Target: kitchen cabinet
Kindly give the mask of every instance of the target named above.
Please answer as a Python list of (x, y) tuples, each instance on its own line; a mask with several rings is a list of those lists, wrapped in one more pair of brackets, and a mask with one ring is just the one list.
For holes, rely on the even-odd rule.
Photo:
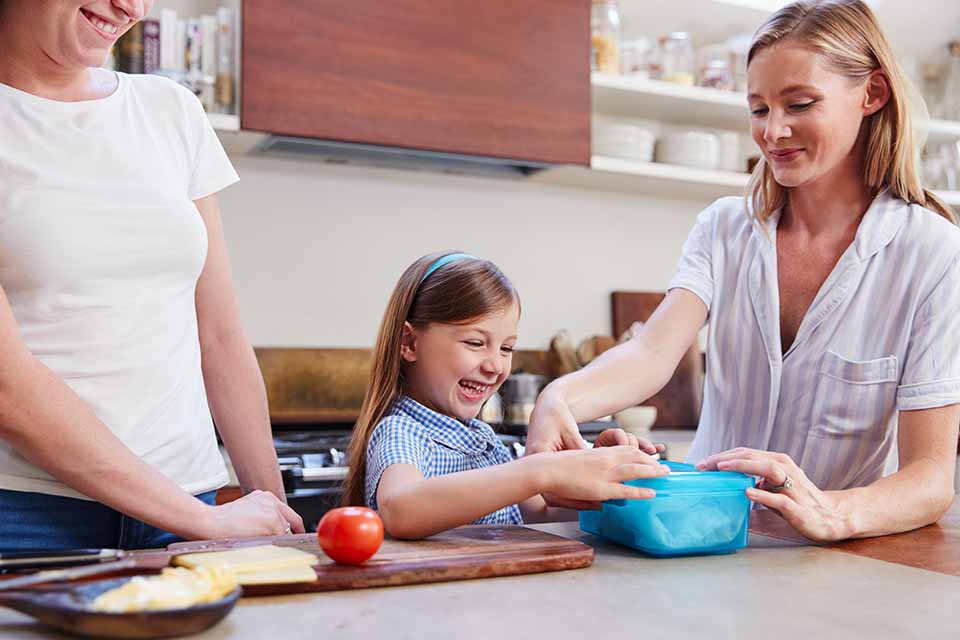
[(589, 165), (591, 93), (589, 63), (589, 0), (488, 0), (479, 4), (446, 0), (355, 0), (351, 2), (292, 0), (243, 0), (241, 129), (284, 135), (545, 163)]

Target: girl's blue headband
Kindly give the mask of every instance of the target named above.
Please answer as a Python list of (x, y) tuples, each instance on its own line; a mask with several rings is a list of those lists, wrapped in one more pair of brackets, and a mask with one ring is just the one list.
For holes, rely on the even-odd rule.
[(476, 259), (474, 256), (462, 253), (453, 253), (441, 257), (432, 263), (421, 278), (420, 285), (434, 272), (441, 267), (455, 261), (463, 259)]

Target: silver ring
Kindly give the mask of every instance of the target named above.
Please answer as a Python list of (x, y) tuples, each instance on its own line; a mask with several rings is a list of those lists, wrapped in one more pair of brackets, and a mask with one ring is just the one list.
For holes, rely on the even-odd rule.
[(772, 493), (780, 493), (784, 491), (789, 490), (793, 485), (793, 481), (789, 476), (785, 474), (785, 478), (782, 484), (766, 487), (766, 490)]
[(288, 523), (287, 525), (284, 532), (286, 534), (290, 534), (292, 531), (291, 527)]

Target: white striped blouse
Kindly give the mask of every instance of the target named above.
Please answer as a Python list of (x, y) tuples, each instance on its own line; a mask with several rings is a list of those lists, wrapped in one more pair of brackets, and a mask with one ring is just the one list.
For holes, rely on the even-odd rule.
[(688, 459), (694, 463), (711, 454), (739, 446), (788, 453), (818, 487), (826, 490), (863, 486), (897, 470), (896, 440), (899, 411), (939, 407), (960, 402), (960, 230), (935, 213), (893, 197), (881, 191), (864, 216), (855, 237), (815, 297), (788, 352), (782, 354), (779, 323), (779, 297), (775, 240), (778, 215), (771, 217), (765, 231), (748, 217), (744, 198), (723, 198), (701, 213), (689, 237), (670, 288), (685, 288), (700, 297), (709, 309), (706, 380), (700, 423)]

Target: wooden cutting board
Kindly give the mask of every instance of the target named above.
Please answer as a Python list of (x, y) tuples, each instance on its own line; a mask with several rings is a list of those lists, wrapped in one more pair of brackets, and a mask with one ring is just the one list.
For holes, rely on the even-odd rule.
[(292, 547), (316, 554), (321, 562), (315, 566), (317, 581), (309, 583), (244, 586), (244, 596), (260, 596), (440, 582), (583, 568), (593, 564), (594, 550), (585, 544), (529, 528), (485, 525), (471, 525), (458, 528), (418, 541), (385, 540), (380, 550), (371, 560), (359, 567), (339, 565), (328, 559), (319, 548), (316, 534), (305, 534), (237, 540), (177, 543), (168, 547), (168, 551), (178, 553), (219, 550), (264, 544)]
[[(662, 390), (643, 404), (657, 407), (657, 420), (654, 426), (661, 428), (696, 428), (699, 422), (704, 380), (704, 363), (696, 342), (682, 358), (672, 378)], [(665, 297), (663, 293), (649, 292), (615, 291), (611, 295), (613, 336), (618, 339), (635, 321), (646, 322)]]

